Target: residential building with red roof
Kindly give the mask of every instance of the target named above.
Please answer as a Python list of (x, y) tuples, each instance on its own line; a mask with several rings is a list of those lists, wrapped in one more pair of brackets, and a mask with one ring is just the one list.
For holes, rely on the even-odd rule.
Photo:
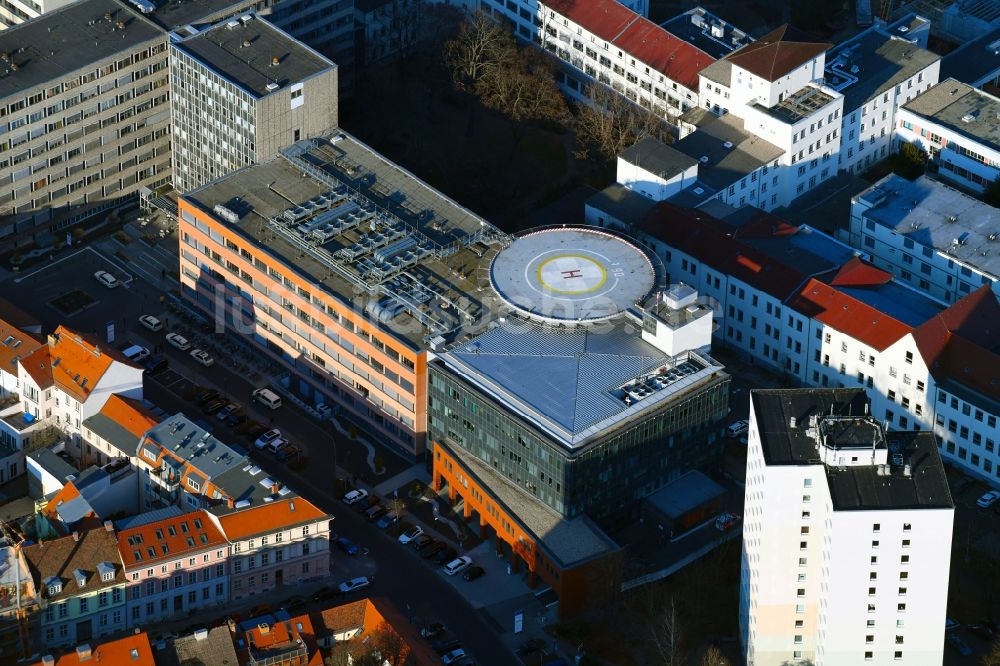
[(99, 412), (112, 393), (137, 399), (142, 397), (142, 368), (128, 360), (112, 347), (60, 325), (47, 339), (47, 343), (18, 361), (23, 412), (36, 420), (51, 419), (54, 424), (67, 432), (79, 434), (83, 420)]
[(385, 597), (371, 597), (309, 613), (317, 644), (325, 651), (332, 649), (343, 650), (356, 659), (378, 649), (395, 654), (387, 655), (391, 663), (398, 664), (406, 663), (415, 666), (438, 666), (441, 662), (440, 658), (429, 646), (416, 629), (398, 609)]
[(713, 305), (717, 322), (716, 339), (797, 385), (817, 387), (863, 386), (871, 397), (871, 413), (893, 430), (934, 430), (944, 459), (1000, 487), (1000, 436), (996, 435), (1000, 412), (1000, 358), (1000, 301), (987, 284), (949, 306), (898, 280), (891, 273), (859, 256), (859, 252), (807, 226), (795, 227), (768, 213), (745, 208), (719, 220), (703, 210), (685, 209), (662, 202), (627, 230), (643, 239), (663, 261), (668, 281), (688, 283)]
[(645, 0), (621, 3), (615, 0), (546, 0), (542, 2), (486, 0), (482, 7), (497, 17), (509, 22), (518, 38), (538, 44), (560, 60), (563, 68), (558, 77), (564, 92), (579, 100), (587, 101), (587, 87), (597, 81), (638, 104), (669, 120), (675, 119), (686, 110), (698, 105), (699, 71), (716, 59), (686, 39), (677, 36), (645, 18)]
[(315, 639), (315, 632), (308, 614), (271, 622), (262, 622), (244, 631), (237, 645), (241, 663), (251, 666), (323, 666), (324, 660)]
[(33, 663), (32, 666), (77, 666), (81, 664), (92, 664), (96, 663), (135, 666), (157, 666), (148, 636), (144, 631), (101, 643), (82, 643), (57, 658), (50, 655), (43, 656), (41, 660)]
[(131, 519), (133, 525), (117, 533), (118, 548), (128, 581), (127, 598), (128, 624), (143, 625), (212, 606), (221, 606), (229, 601), (229, 592), (227, 560), (229, 547), (225, 536), (206, 512), (199, 510), (145, 523), (140, 519)]
[(232, 546), (229, 559), (230, 581), (230, 596), (234, 601), (256, 594), (265, 594), (276, 588), (328, 576), (330, 568), (330, 524), (333, 518), (302, 497), (288, 497), (215, 515), (215, 510), (209, 515)]
[(140, 400), (113, 393), (97, 413), (83, 420), (82, 425), (82, 441), (77, 452), (82, 458), (82, 463), (102, 465), (112, 460), (121, 458), (130, 459), (135, 456), (140, 441), (146, 432), (158, 424), (161, 419)]
[(0, 319), (0, 397), (5, 398), (20, 391), (18, 365), (20, 359), (31, 354), (41, 347), (43, 343), (38, 335), (29, 332), (5, 319)]

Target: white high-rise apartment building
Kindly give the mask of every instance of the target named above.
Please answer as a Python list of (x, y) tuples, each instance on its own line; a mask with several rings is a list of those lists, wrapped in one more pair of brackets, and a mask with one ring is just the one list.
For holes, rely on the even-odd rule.
[(775, 666), (800, 663), (828, 666), (900, 663), (927, 666), (942, 664), (954, 507), (933, 433), (925, 431), (890, 431), (868, 415), (868, 398), (863, 388), (766, 390), (751, 392), (740, 608), (741, 639), (749, 666)]

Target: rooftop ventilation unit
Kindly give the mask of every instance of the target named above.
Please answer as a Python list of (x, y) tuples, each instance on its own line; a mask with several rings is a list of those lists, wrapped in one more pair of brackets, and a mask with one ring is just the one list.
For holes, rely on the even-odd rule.
[(725, 141), (723, 144), (724, 148), (728, 149), (732, 149), (734, 145), (733, 142), (729, 141)]
[(228, 21), (226, 25), (228, 29), (232, 30), (240, 25), (239, 21), (234, 19), (235, 20), (232, 20)]
[(156, 8), (155, 4), (154, 4), (148, 0), (130, 0), (131, 4), (132, 4), (143, 14), (150, 14), (154, 12)]
[(978, 110), (973, 110), (969, 112), (962, 117), (962, 121), (965, 123), (969, 123), (972, 122), (978, 118), (981, 112), (977, 109)]
[(708, 156), (702, 156), (699, 158), (699, 162), (703, 164), (707, 164), (709, 160)]
[(268, 83), (266, 86), (266, 90), (270, 92), (274, 92), (274, 91), (278, 90), (279, 86), (278, 84), (271, 82), (273, 83)]
[(231, 224), (237, 224), (239, 221), (239, 217), (235, 212), (223, 205), (219, 204), (212, 209), (214, 213), (225, 221)]

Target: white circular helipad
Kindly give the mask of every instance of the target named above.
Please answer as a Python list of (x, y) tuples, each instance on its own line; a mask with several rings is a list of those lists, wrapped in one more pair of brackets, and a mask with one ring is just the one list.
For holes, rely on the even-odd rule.
[(642, 250), (620, 237), (595, 229), (571, 228), (556, 228), (529, 233), (518, 238), (496, 256), (491, 267), (491, 280), (494, 288), (504, 301), (527, 316), (549, 322), (594, 322), (614, 317), (644, 298), (654, 286), (655, 272), (649, 259)]

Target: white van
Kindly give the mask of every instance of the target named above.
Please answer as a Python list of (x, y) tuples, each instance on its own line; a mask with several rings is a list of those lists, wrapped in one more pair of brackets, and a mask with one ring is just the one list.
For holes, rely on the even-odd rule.
[(266, 388), (262, 388), (255, 390), (252, 394), (252, 399), (268, 407), (273, 410), (281, 406), (282, 402), (281, 398), (274, 392)]
[(122, 354), (131, 361), (136, 362), (141, 362), (150, 356), (149, 350), (139, 345), (132, 345), (124, 350), (123, 350)]

